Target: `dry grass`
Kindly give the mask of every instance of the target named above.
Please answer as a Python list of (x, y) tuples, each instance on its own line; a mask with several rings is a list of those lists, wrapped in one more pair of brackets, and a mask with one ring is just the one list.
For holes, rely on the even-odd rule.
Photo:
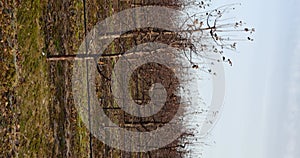
[[(83, 18), (83, 4), (81, 0), (69, 2), (64, 2), (52, 0), (41, 0), (23, 1), (19, 4), (13, 0), (2, 5), (2, 0), (0, 5), (2, 10), (0, 19), (1, 25), (1, 32), (0, 57), (0, 157), (89, 157), (89, 133), (85, 126), (78, 115), (72, 100), (71, 82), (72, 62), (46, 62), (46, 56), (42, 56), (42, 52), (49, 55), (60, 54), (75, 54), (84, 37)], [(119, 11), (129, 7), (122, 3), (118, 4), (114, 0), (104, 5), (104, 1), (96, 1), (87, 0), (88, 14), (88, 31), (99, 21)], [(94, 137), (93, 139), (94, 157), (109, 157), (118, 158), (120, 155), (134, 157), (147, 157), (147, 153), (128, 153), (108, 147)], [(117, 52), (118, 48), (112, 45), (111, 52)], [(109, 64), (112, 68), (116, 61), (111, 60)], [(116, 106), (113, 101), (108, 101), (112, 106)]]

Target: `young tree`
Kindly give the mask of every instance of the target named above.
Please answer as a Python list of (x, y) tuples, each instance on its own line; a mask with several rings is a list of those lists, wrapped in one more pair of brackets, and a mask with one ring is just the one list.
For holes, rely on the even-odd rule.
[[(197, 69), (211, 74), (216, 75), (211, 69), (202, 66), (206, 59), (209, 59), (208, 53), (218, 53), (224, 57), (220, 60), (215, 60), (212, 62), (225, 62), (232, 65), (232, 61), (226, 58), (225, 50), (235, 51), (238, 42), (246, 40), (254, 40), (250, 37), (239, 39), (241, 31), (251, 34), (255, 31), (253, 28), (244, 27), (245, 23), (241, 21), (235, 21), (231, 18), (225, 18), (226, 14), (234, 9), (239, 4), (233, 4), (225, 5), (215, 9), (210, 9), (211, 2), (207, 0), (202, 1), (184, 2), (177, 3), (169, 2), (164, 4), (156, 3), (131, 3), (132, 7), (148, 5), (162, 5), (168, 7), (179, 9), (187, 15), (181, 22), (180, 31), (176, 32), (157, 28), (140, 28), (124, 33), (119, 37), (117, 33), (112, 32), (107, 35), (103, 35), (101, 39), (115, 39), (100, 57), (95, 59), (96, 64), (99, 75), (96, 81), (98, 98), (100, 98), (102, 106), (106, 113), (112, 120), (116, 120), (116, 114), (121, 120), (114, 121), (121, 127), (136, 131), (148, 132), (161, 127), (173, 117), (179, 104), (180, 96), (176, 95), (178, 81), (170, 69), (156, 63), (150, 63), (142, 66), (135, 70), (131, 76), (130, 85), (130, 95), (137, 104), (144, 105), (150, 101), (149, 91), (154, 83), (161, 82), (163, 86), (167, 89), (168, 98), (166, 103), (161, 112), (154, 116), (142, 118), (131, 116), (123, 111), (117, 106), (112, 97), (111, 81), (112, 71), (115, 64), (122, 57), (126, 57), (130, 58), (130, 54), (125, 54), (125, 52), (133, 47), (150, 42), (164, 43), (183, 52), (188, 64), (181, 66)], [(184, 152), (178, 152), (180, 147), (185, 149), (188, 142), (185, 142), (187, 137), (194, 135), (190, 133), (184, 133), (181, 138), (175, 141), (168, 146), (155, 151), (148, 152), (148, 157), (155, 155), (161, 155), (180, 157)], [(47, 61), (68, 60), (78, 60), (94, 58), (92, 55), (48, 55)], [(113, 150), (108, 147), (105, 150), (107, 155)], [(130, 152), (123, 154), (132, 156)], [(192, 14), (191, 10), (197, 10)], [(190, 106), (187, 102), (185, 106)]]

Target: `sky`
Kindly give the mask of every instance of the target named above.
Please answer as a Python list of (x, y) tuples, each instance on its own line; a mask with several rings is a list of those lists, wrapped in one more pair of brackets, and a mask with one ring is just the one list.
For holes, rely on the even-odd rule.
[(226, 85), (226, 94), (221, 117), (209, 137), (216, 143), (206, 146), (202, 157), (207, 158), (300, 158), (300, 123), (300, 16), (300, 1), (294, 0), (287, 0), (283, 1), (275, 0), (241, 0), (237, 1), (225, 0), (217, 0), (212, 2), (216, 6), (233, 2), (243, 3), (235, 13), (237, 17), (246, 21), (248, 26), (255, 27), (256, 31), (254, 37), (255, 41), (250, 43), (246, 42), (239, 43), (238, 52), (226, 54), (232, 59), (233, 63), (232, 67), (225, 65)]

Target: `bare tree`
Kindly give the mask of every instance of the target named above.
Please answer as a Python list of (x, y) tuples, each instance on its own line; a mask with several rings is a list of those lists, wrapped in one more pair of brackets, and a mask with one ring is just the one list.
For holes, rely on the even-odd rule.
[[(225, 51), (235, 51), (237, 47), (237, 43), (241, 41), (254, 40), (248, 36), (244, 38), (240, 33), (247, 33), (252, 34), (255, 30), (252, 28), (244, 27), (245, 23), (241, 21), (236, 21), (231, 18), (225, 18), (226, 13), (233, 11), (238, 4), (233, 4), (225, 5), (215, 9), (210, 9), (211, 1), (203, 1), (183, 2), (170, 5), (172, 8), (181, 9), (186, 15), (187, 19), (182, 19), (181, 30), (177, 32), (155, 28), (141, 28), (129, 31), (120, 36), (116, 33), (112, 32), (99, 38), (110, 38), (114, 40), (99, 58), (87, 55), (47, 55), (47, 61), (72, 60), (94, 59), (96, 63), (97, 69), (99, 74), (96, 81), (98, 98), (100, 98), (101, 106), (109, 117), (117, 123), (120, 127), (135, 131), (145, 132), (154, 130), (162, 126), (170, 121), (176, 112), (178, 106), (180, 106), (180, 96), (176, 95), (176, 87), (178, 83), (177, 79), (170, 69), (156, 63), (151, 63), (142, 66), (135, 70), (131, 77), (130, 84), (131, 96), (137, 104), (144, 105), (149, 102), (149, 90), (154, 83), (160, 82), (167, 89), (168, 95), (168, 101), (160, 112), (154, 116), (142, 118), (131, 116), (118, 107), (112, 98), (111, 81), (112, 71), (115, 64), (120, 58), (129, 55), (124, 53), (131, 48), (147, 42), (157, 42), (166, 44), (183, 51), (186, 58), (189, 64), (183, 66), (191, 67), (208, 73), (215, 74), (208, 68), (201, 66), (207, 58), (206, 54), (211, 53), (218, 53), (222, 55), (223, 59), (215, 62), (226, 62), (232, 66), (232, 61), (226, 58)], [(184, 133), (180, 138), (164, 148), (149, 152), (141, 157), (182, 157), (186, 151), (178, 149), (185, 149), (189, 143), (187, 137), (191, 137), (193, 133)], [(115, 150), (107, 146), (104, 149), (106, 157)], [(123, 157), (135, 155), (141, 155), (137, 153), (131, 153), (121, 152)], [(191, 14), (186, 8), (198, 8), (196, 12)], [(132, 3), (131, 7), (147, 5), (143, 3)], [(94, 146), (100, 143), (94, 140)], [(147, 3), (153, 5), (162, 5), (154, 3)], [(168, 6), (168, 4), (163, 4), (163, 6)]]

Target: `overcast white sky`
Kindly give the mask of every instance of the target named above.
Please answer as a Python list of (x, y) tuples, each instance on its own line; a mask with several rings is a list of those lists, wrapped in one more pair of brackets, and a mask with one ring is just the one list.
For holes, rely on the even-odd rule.
[(226, 82), (226, 96), (224, 106), (221, 117), (213, 131), (210, 137), (217, 143), (205, 148), (204, 158), (300, 158), (300, 16), (300, 0), (287, 0), (283, 1), (275, 0), (240, 0), (236, 1), (220, 0), (213, 2), (216, 6), (233, 2), (241, 2), (242, 6), (234, 13), (239, 17), (246, 21), (248, 25), (256, 28), (255, 41), (250, 44), (247, 42), (239, 44), (238, 53), (227, 54), (234, 62), (233, 67), (225, 66)]

